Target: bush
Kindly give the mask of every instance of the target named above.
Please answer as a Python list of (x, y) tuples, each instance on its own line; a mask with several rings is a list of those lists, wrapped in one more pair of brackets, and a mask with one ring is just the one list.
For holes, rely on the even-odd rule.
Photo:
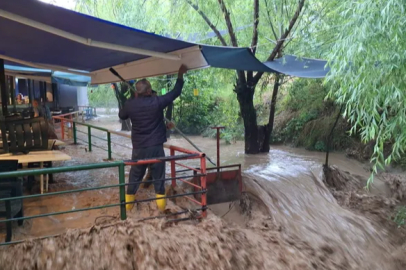
[(403, 207), (399, 208), (396, 214), (393, 218), (392, 220), (398, 225), (398, 227), (404, 226), (406, 222), (406, 207), (402, 206)]
[(323, 85), (321, 80), (298, 79), (293, 82), (288, 90), (289, 102), (286, 102), (287, 109), (295, 111), (308, 111), (306, 112), (315, 111), (319, 112), (323, 110), (324, 106), (324, 100), (328, 92), (328, 88)]
[(100, 85), (96, 87), (88, 87), (88, 95), (89, 105), (94, 107), (105, 108), (118, 108), (118, 104), (114, 91), (110, 86), (110, 84), (103, 84), (105, 85)]
[(325, 152), (327, 150), (325, 142), (321, 141), (317, 141), (315, 145), (314, 146), (314, 147), (316, 151)]
[[(279, 112), (289, 111), (294, 116), (289, 120), (282, 121), (282, 127), (275, 127), (271, 143), (289, 142), (296, 146), (302, 146), (309, 150), (323, 151), (327, 151), (327, 140), (338, 113), (338, 109), (331, 100), (324, 100), (328, 92), (328, 88), (323, 85), (321, 80), (296, 79), (290, 86), (288, 86), (278, 108)], [(340, 119), (334, 131), (334, 136), (331, 149), (343, 149), (351, 144), (351, 140), (348, 136), (347, 132), (348, 128), (346, 120)], [(285, 113), (283, 117), (285, 117), (290, 113)]]
[(295, 145), (299, 144), (298, 143), (299, 136), (305, 124), (309, 121), (317, 118), (317, 113), (313, 111), (309, 113), (305, 112), (299, 115), (299, 117), (296, 117), (290, 120), (280, 134), (284, 141), (286, 142), (290, 141), (291, 142)]

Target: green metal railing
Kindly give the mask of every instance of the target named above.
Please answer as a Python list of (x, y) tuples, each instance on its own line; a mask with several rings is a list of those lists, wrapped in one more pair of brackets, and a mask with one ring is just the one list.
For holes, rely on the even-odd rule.
[[(119, 188), (119, 203), (98, 206), (44, 214), (0, 220), (0, 224), (6, 222), (31, 219), (79, 212), (114, 207), (120, 207), (120, 218), (124, 221), (127, 217), (126, 208), (126, 204), (147, 202), (156, 200), (156, 197), (133, 202), (125, 203), (125, 186), (130, 185), (125, 183), (125, 166), (144, 165), (161, 162), (171, 162), (171, 177), (167, 179), (146, 181), (142, 183), (153, 183), (159, 181), (171, 181), (174, 188), (177, 180), (191, 185), (195, 191), (186, 193), (163, 197), (169, 199), (179, 197), (184, 197), (196, 203), (202, 207), (190, 210), (185, 210), (175, 213), (153, 217), (144, 218), (139, 220), (145, 220), (201, 211), (201, 215), (198, 218), (206, 217), (207, 213), (206, 174), (206, 162), (204, 153), (188, 150), (180, 147), (168, 145), (164, 145), (164, 147), (170, 149), (170, 156), (145, 160), (112, 161), (101, 163), (88, 164), (65, 167), (58, 167), (0, 173), (0, 179), (5, 178), (12, 178), (30, 175), (39, 175), (98, 169), (113, 168), (118, 168), (118, 184), (72, 190), (6, 198), (0, 199), (0, 203), (9, 203), (13, 200), (34, 198), (59, 195), (113, 188)], [(109, 160), (112, 160), (112, 144), (126, 148), (130, 147), (112, 141), (111, 134), (120, 136), (130, 138), (130, 135), (83, 123), (73, 120), (71, 116), (67, 114), (68, 119), (63, 116), (53, 117), (61, 121), (61, 127), (64, 127), (64, 122), (72, 124), (73, 138), (75, 145), (80, 141), (87, 143), (89, 152), (94, 147), (107, 151)], [(177, 160), (185, 160), (188, 159), (200, 159), (200, 167), (197, 169), (192, 169), (186, 166), (187, 170), (176, 171), (175, 166), (183, 165), (175, 162)], [(93, 138), (107, 142), (107, 149), (93, 143)], [(187, 182), (183, 179), (200, 177), (200, 185)], [(106, 132), (106, 139), (95, 135), (93, 130)], [(177, 176), (176, 173), (191, 171), (195, 171), (193, 175), (187, 175)], [(78, 136), (78, 133), (86, 134), (88, 141), (81, 140)], [(192, 195), (201, 195), (200, 202), (190, 197)], [(16, 241), (12, 242), (0, 243), (0, 246), (10, 244), (22, 242), (23, 241)], [(87, 133), (77, 129), (79, 125), (86, 127)], [(166, 221), (168, 222), (185, 220), (190, 218), (180, 218)], [(176, 152), (183, 153), (180, 155), (175, 155)], [(64, 128), (62, 128), (62, 134), (64, 134)]]
[[(131, 149), (132, 146), (125, 145), (112, 141), (112, 134), (116, 135), (130, 139), (130, 135), (121, 132), (117, 132), (112, 130), (85, 123), (79, 121), (74, 119), (73, 116), (77, 114), (77, 112), (73, 112), (68, 114), (52, 117), (55, 119), (61, 121), (61, 132), (60, 136), (61, 140), (65, 140), (68, 136), (68, 131), (72, 129), (72, 135), (74, 144), (78, 144), (79, 141), (87, 145), (87, 151), (92, 152), (93, 148), (97, 148), (107, 152), (107, 160), (112, 160), (112, 155), (114, 154), (118, 157), (123, 158), (122, 154), (114, 153), (113, 151), (112, 144), (116, 146), (122, 147), (126, 149)], [(95, 135), (93, 131), (101, 131), (106, 133), (105, 136), (99, 136)], [(94, 139), (101, 141), (106, 144), (103, 146), (94, 143)], [(86, 130), (81, 130), (77, 127), (80, 126), (86, 127)], [(69, 128), (67, 125), (65, 125), (69, 123), (72, 125)], [(83, 134), (82, 139), (77, 135)]]
[[(103, 150), (107, 152), (107, 159), (112, 161), (112, 155), (120, 156), (122, 155), (117, 154), (112, 151), (112, 144), (128, 149), (130, 147), (116, 142), (112, 142), (111, 135), (114, 134), (130, 139), (130, 135), (118, 132), (113, 131), (108, 129), (72, 120), (63, 120), (72, 123), (72, 127), (73, 139), (74, 144), (77, 144), (79, 141), (85, 143), (89, 152), (92, 152), (93, 148), (97, 148)], [(94, 143), (94, 139), (102, 141), (106, 143), (106, 147), (100, 146)], [(94, 134), (93, 130), (101, 131), (106, 133), (106, 135), (101, 137)], [(78, 129), (78, 126), (82, 126), (86, 127), (87, 132)], [(82, 134), (86, 136), (87, 140), (79, 138), (78, 134)]]
[[(120, 216), (121, 220), (125, 220), (127, 216), (125, 204), (148, 202), (156, 200), (156, 197), (135, 201), (137, 202), (125, 202), (125, 186), (130, 185), (125, 182), (125, 166), (128, 165), (146, 164), (169, 161), (174, 162), (176, 160), (200, 158), (204, 161), (204, 154), (198, 153), (188, 153), (190, 154), (150, 159), (152, 160), (119, 161), (100, 163), (79, 165), (66, 167), (59, 167), (17, 171), (0, 173), (0, 179), (5, 178), (10, 178), (21, 177), (29, 175), (38, 175), (68, 172), (109, 168), (118, 168), (118, 184), (95, 187), (55, 192), (40, 194), (4, 198), (0, 199), (0, 203), (3, 202), (7, 203), (13, 200), (17, 200), (68, 194), (89, 191), (113, 188), (119, 188), (119, 202), (114, 204), (110, 204), (78, 209), (49, 213), (23, 217), (5, 219), (0, 221), (0, 223), (46, 217), (92, 210), (115, 207), (120, 207)], [(152, 183), (160, 181), (171, 181), (182, 180), (186, 178), (201, 177), (204, 184), (198, 191), (172, 195), (163, 197), (169, 199), (179, 197), (185, 197), (191, 199), (187, 196), (200, 194), (205, 197), (206, 191), (205, 176), (206, 178), (205, 170), (201, 170), (202, 174), (196, 174), (176, 177), (176, 175), (166, 179), (146, 181), (142, 183)], [(201, 208), (174, 213), (170, 213), (169, 216), (177, 215), (192, 212), (201, 211), (204, 218), (207, 207), (204, 199), (202, 199)], [(160, 216), (139, 219), (142, 220), (167, 217), (169, 215), (162, 215)], [(22, 242), (22, 241), (0, 243), (0, 246)], [(185, 218), (175, 220), (171, 221), (178, 221), (185, 220)]]
[(1, 220), (0, 223), (1, 223), (13, 220), (22, 220), (47, 216), (78, 212), (89, 210), (120, 206), (120, 216), (122, 220), (126, 219), (125, 198), (125, 174), (124, 169), (125, 165), (123, 161), (115, 161), (117, 162), (100, 163), (80, 165), (65, 167), (43, 168), (45, 169), (28, 170), (0, 173), (0, 179), (5, 178), (23, 177), (29, 175), (39, 175), (77, 171), (90, 170), (97, 169), (118, 167), (119, 176), (119, 184), (104, 186), (63, 191), (41, 194), (23, 196), (6, 198), (0, 199), (0, 202), (21, 199), (25, 199), (58, 195), (87, 191), (97, 190), (110, 188), (119, 187), (120, 197), (120, 203), (89, 208), (71, 210), (67, 211), (39, 215), (27, 217), (8, 219), (10, 220)]

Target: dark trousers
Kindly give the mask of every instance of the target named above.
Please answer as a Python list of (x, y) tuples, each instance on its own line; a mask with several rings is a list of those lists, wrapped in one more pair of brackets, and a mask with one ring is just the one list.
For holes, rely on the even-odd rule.
[[(135, 166), (132, 166), (130, 171), (129, 178), (129, 184), (127, 190), (127, 194), (134, 195), (137, 191), (142, 180), (144, 176), (148, 165), (139, 165)], [(153, 146), (145, 148), (133, 149), (132, 154), (132, 160), (147, 159), (151, 159), (166, 156), (162, 145)], [(151, 170), (152, 180), (161, 180), (165, 179), (165, 162), (150, 164)], [(164, 181), (155, 181), (154, 184), (156, 194), (165, 195), (165, 185)]]

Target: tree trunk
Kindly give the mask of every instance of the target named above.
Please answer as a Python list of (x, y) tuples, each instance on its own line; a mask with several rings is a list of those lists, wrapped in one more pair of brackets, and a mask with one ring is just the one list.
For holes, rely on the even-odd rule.
[[(115, 94), (116, 97), (118, 102), (118, 107), (120, 111), (123, 107), (127, 99), (125, 98), (123, 90), (123, 86), (121, 83), (121, 89), (118, 89), (118, 85), (115, 83), (113, 83)], [(131, 123), (130, 119), (126, 119), (128, 120), (120, 120), (121, 124), (121, 131), (131, 131)]]
[(281, 76), (280, 74), (276, 74), (274, 84), (272, 96), (270, 108), (269, 120), (267, 125), (264, 128), (264, 137), (261, 146), (260, 152), (269, 152), (270, 148), (270, 141), (274, 125), (274, 120), (276, 108), (276, 104), (278, 92), (280, 86)]
[(245, 138), (245, 154), (256, 154), (260, 151), (258, 139), (258, 130), (256, 112), (253, 102), (254, 91), (255, 87), (248, 87), (246, 84), (242, 85), (237, 81), (234, 91), (237, 93), (237, 97), (240, 107), (241, 114), (244, 122)]

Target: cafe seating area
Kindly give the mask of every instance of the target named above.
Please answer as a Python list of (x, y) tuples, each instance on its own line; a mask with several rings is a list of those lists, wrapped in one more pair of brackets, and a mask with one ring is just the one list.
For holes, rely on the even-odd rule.
[[(49, 124), (47, 120), (42, 117), (24, 119), (19, 115), (14, 115), (0, 120), (0, 172), (6, 172), (15, 171), (23, 169), (35, 169), (47, 167), (52, 167), (52, 162), (72, 159), (69, 155), (55, 149), (56, 140), (49, 140), (48, 132)], [(35, 181), (35, 176), (28, 176), (25, 181), (21, 178), (12, 178), (0, 179), (0, 199), (12, 197), (18, 197), (23, 195), (23, 181), (25, 184), (25, 190), (30, 190)], [(23, 207), (22, 200), (0, 201), (0, 218), (5, 218), (9, 219), (23, 216)], [(48, 184), (50, 175), (40, 175), (40, 193), (48, 191)], [(12, 222), (6, 222), (6, 241), (10, 241), (12, 236)], [(17, 223), (22, 226), (22, 220)]]

